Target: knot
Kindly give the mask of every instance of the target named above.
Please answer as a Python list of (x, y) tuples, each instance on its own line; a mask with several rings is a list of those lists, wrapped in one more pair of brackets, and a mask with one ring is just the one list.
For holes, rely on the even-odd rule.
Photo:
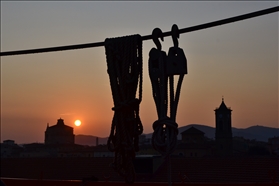
[(163, 155), (164, 157), (168, 157), (175, 149), (177, 140), (178, 128), (177, 130), (178, 124), (174, 121), (169, 118), (170, 117), (165, 117), (154, 122), (153, 125), (154, 132), (152, 136), (152, 142), (153, 148)]
[(155, 130), (159, 128), (157, 127), (164, 128), (170, 128), (174, 130), (177, 136), (178, 132), (178, 128), (177, 130), (178, 124), (174, 121), (172, 120), (167, 116), (163, 118), (158, 120), (153, 123), (153, 129), (155, 132)]
[(120, 110), (131, 109), (131, 108), (136, 111), (137, 110), (139, 109), (140, 101), (140, 100), (136, 98), (131, 100), (126, 100), (122, 102), (120, 102), (114, 107), (111, 109), (114, 111)]

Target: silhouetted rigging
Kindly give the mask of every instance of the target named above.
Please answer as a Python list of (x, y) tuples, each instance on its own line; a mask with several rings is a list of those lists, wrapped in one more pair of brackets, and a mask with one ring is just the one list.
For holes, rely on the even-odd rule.
[[(279, 6), (275, 6), (277, 7), (274, 7), (258, 11), (241, 15), (216, 21), (203, 24), (185, 28), (179, 30), (179, 34), (195, 31), (226, 24), (256, 17), (272, 13), (277, 12), (279, 11)], [(40, 53), (50, 52), (61, 51), (78, 49), (89, 48), (104, 46), (104, 42), (96, 42), (94, 43), (81, 44), (62, 46), (45, 48), (33, 49), (24, 50), (12, 51), (1, 52), (0, 55), (1, 56), (21, 55), (25, 54)], [(142, 36), (142, 40), (148, 40), (152, 39), (152, 35), (145, 35), (147, 36)], [(171, 36), (171, 31), (163, 33), (163, 37)]]

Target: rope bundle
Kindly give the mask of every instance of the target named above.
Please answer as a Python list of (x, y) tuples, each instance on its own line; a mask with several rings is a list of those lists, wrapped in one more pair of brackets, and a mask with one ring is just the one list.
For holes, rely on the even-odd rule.
[[(159, 40), (160, 37), (163, 42), (163, 34), (160, 28), (155, 28), (152, 33), (152, 38), (157, 48), (152, 48), (149, 53), (149, 59), (148, 63), (150, 80), (151, 80), (153, 96), (155, 103), (158, 116), (158, 120), (153, 123), (153, 129), (152, 142), (153, 148), (163, 155), (165, 158), (169, 159), (170, 155), (175, 149), (177, 141), (178, 129), (177, 130), (178, 125), (176, 122), (176, 116), (181, 87), (184, 76), (187, 72), (187, 60), (185, 55), (182, 49), (178, 47), (179, 30), (177, 25), (174, 24), (171, 31), (174, 47), (169, 48), (168, 56), (165, 51), (161, 51), (162, 46)], [(169, 80), (170, 94), (170, 117), (167, 116), (168, 104), (168, 82)], [(179, 75), (176, 92), (174, 95), (174, 75)]]
[[(109, 151), (115, 152), (115, 156), (114, 161), (111, 165), (120, 175), (124, 176), (127, 183), (134, 183), (135, 175), (132, 161), (135, 156), (135, 152), (139, 151), (138, 143), (140, 134), (142, 134), (143, 129), (139, 114), (139, 105), (142, 99), (142, 40), (140, 35), (131, 35), (133, 36), (128, 36), (116, 38), (110, 38), (105, 40), (105, 46), (107, 62), (107, 71), (109, 76), (114, 105), (112, 109), (115, 112), (113, 117), (110, 135), (107, 143)], [(136, 94), (138, 85), (139, 87), (139, 98), (136, 98)]]
[[(167, 56), (165, 51), (161, 51), (161, 45), (159, 41), (159, 37), (163, 42), (163, 33), (159, 28), (155, 28), (152, 33), (152, 38), (157, 48), (152, 48), (149, 53), (149, 59), (148, 64), (153, 96), (155, 103), (158, 116), (158, 120), (153, 123), (153, 129), (152, 142), (153, 148), (159, 152), (169, 163), (168, 168), (168, 175), (169, 185), (171, 185), (171, 166), (170, 155), (175, 149), (177, 141), (178, 129), (177, 130), (178, 125), (175, 120), (182, 82), (185, 74), (187, 74), (187, 61), (183, 50), (178, 47), (179, 30), (175, 23), (172, 27), (172, 38), (175, 46), (170, 48)], [(168, 82), (169, 80), (170, 92), (170, 117), (167, 116), (168, 104)], [(175, 95), (174, 94), (174, 75), (179, 75), (179, 78)]]
[[(153, 148), (165, 157), (167, 157), (174, 151), (176, 146), (177, 140), (178, 128), (177, 130), (178, 125), (175, 121), (177, 107), (180, 89), (176, 91), (176, 97), (174, 98), (173, 80), (173, 76), (166, 75), (165, 65), (167, 57), (165, 52), (154, 48), (152, 48), (149, 54), (149, 74), (151, 82), (152, 88), (153, 96), (155, 103), (158, 116), (158, 120), (153, 123), (153, 129), (154, 131), (152, 137), (152, 142)], [(170, 113), (170, 117), (167, 116), (168, 102), (168, 79), (170, 79), (170, 108), (171, 106)]]

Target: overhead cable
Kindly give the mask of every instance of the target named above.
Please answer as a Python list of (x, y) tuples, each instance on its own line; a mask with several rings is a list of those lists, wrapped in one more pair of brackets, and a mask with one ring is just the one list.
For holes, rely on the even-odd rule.
[[(279, 11), (279, 6), (275, 6), (277, 7), (274, 7), (258, 11), (241, 15), (216, 21), (203, 24), (185, 28), (179, 30), (180, 35), (181, 34), (204, 29), (208, 28), (222, 25), (247, 19), (264, 15), (272, 13), (277, 12)], [(97, 42), (93, 43), (81, 44), (62, 46), (54, 47), (43, 48), (33, 49), (24, 50), (12, 51), (1, 52), (0, 55), (1, 56), (21, 55), (25, 54), (42, 53), (51, 52), (62, 51), (78, 49), (90, 48), (104, 46), (104, 42)], [(145, 35), (147, 36), (142, 36), (142, 40), (148, 40), (152, 39), (152, 35)], [(169, 36), (171, 36), (171, 31), (167, 32), (164, 32), (163, 35), (164, 37)]]

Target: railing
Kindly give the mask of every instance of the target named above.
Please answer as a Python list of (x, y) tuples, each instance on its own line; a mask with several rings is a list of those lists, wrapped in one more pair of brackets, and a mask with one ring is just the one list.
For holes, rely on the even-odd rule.
[[(119, 186), (128, 185), (123, 182), (108, 182), (110, 181), (102, 182), (97, 182), (91, 181), (84, 182), (80, 180), (46, 180), (36, 179), (38, 180), (32, 179), (31, 179), (9, 178), (1, 178), (2, 182), (7, 186), (16, 186), (20, 185), (37, 186), (106, 186), (108, 185)], [(225, 183), (186, 183), (180, 182), (182, 183), (172, 183), (172, 185), (177, 186), (230, 186), (235, 186), (233, 185), (242, 186), (269, 186), (278, 185), (278, 183)], [(164, 186), (169, 185), (168, 183), (150, 182), (136, 182), (132, 185), (135, 186)]]

